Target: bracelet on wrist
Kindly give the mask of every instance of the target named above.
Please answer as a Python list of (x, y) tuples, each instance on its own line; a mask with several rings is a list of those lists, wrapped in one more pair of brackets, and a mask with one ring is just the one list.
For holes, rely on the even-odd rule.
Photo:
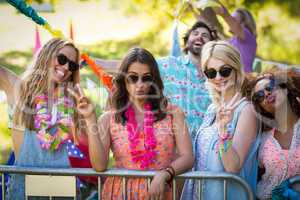
[(174, 168), (171, 166), (167, 167), (168, 170), (172, 170), (171, 171), (173, 178), (176, 174)]
[(169, 182), (172, 178), (172, 173), (168, 170), (164, 169), (163, 171), (168, 172), (166, 173), (170, 176), (166, 179), (166, 182)]
[(173, 179), (175, 175), (175, 171), (173, 167), (171, 166), (164, 168), (163, 170), (167, 172), (169, 175), (170, 177), (167, 181), (166, 179), (166, 183), (171, 187), (171, 184)]
[(233, 136), (228, 130), (231, 130), (227, 128), (227, 131), (225, 133), (219, 134), (219, 137), (215, 144), (215, 149), (217, 154), (218, 153), (221, 160), (223, 153), (224, 152), (226, 153), (228, 149), (229, 149), (232, 144)]

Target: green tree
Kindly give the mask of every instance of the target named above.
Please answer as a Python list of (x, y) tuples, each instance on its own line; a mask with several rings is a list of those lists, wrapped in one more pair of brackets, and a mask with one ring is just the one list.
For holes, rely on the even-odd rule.
[[(300, 64), (300, 45), (295, 45), (300, 43), (300, 0), (287, 0), (283, 1), (279, 0), (221, 0), (229, 9), (231, 11), (238, 7), (244, 7), (250, 10), (254, 16), (257, 24), (258, 34), (258, 46), (257, 55), (267, 60), (279, 61), (291, 64)], [(181, 2), (186, 2), (181, 0), (151, 0), (124, 0), (120, 1), (110, 0), (112, 8), (122, 9), (126, 15), (135, 15), (146, 14), (150, 16), (153, 21), (153, 25), (149, 26), (148, 31), (156, 33), (156, 36), (161, 36), (166, 29), (170, 28), (176, 11)], [(191, 10), (184, 6), (180, 15), (180, 20), (186, 24), (192, 24), (194, 20)], [(194, 1), (190, 0), (190, 2), (196, 2)]]

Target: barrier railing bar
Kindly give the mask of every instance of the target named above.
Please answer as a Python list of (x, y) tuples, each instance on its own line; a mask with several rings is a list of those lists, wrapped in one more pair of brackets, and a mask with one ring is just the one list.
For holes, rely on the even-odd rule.
[(177, 199), (176, 195), (177, 197), (177, 192), (176, 187), (177, 189), (176, 184), (176, 179), (173, 179), (172, 182), (172, 188), (173, 196), (173, 200), (176, 200)]
[(101, 177), (98, 177), (98, 200), (101, 200), (102, 196), (101, 197), (102, 192), (102, 188)]
[(227, 182), (225, 178), (224, 183), (223, 187), (224, 185), (224, 200), (227, 200)]
[[(151, 178), (155, 175), (156, 171), (149, 171), (129, 170), (111, 169), (104, 172), (97, 172), (90, 168), (44, 168), (30, 167), (32, 168), (24, 167), (10, 166), (4, 165), (0, 165), (0, 173), (4, 173), (4, 172), (8, 173), (17, 174), (40, 175), (45, 175), (68, 176), (96, 176), (105, 177), (114, 176), (128, 178), (132, 177), (139, 178), (137, 177), (147, 178)], [(247, 192), (248, 199), (253, 200), (253, 195), (249, 185), (241, 178), (236, 175), (228, 173), (219, 173), (199, 171), (193, 171), (191, 172), (187, 172), (183, 174), (179, 175), (174, 178), (179, 179), (226, 179), (230, 179), (235, 181), (241, 185), (243, 189)], [(202, 194), (202, 186), (201, 190), (200, 194)], [(199, 187), (202, 185), (201, 183)]]
[(292, 185), (296, 183), (300, 183), (300, 176), (298, 175), (299, 176), (295, 176), (289, 179), (289, 181)]
[(147, 178), (147, 190), (149, 190), (151, 182), (151, 178)]
[(202, 188), (202, 179), (199, 179), (198, 182), (198, 186), (199, 196), (199, 200), (203, 199), (202, 198), (202, 191), (203, 193)]
[(2, 183), (2, 196), (4, 200), (5, 198), (5, 192), (6, 194), (5, 185), (5, 177), (4, 173), (1, 173)]
[(127, 200), (127, 196), (126, 192), (127, 194), (126, 183), (126, 177), (123, 177), (122, 180), (122, 188), (123, 196), (123, 200)]

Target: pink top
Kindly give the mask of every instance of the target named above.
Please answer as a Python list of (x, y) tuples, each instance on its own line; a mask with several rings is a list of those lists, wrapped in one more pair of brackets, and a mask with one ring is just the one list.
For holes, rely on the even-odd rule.
[[(155, 163), (150, 165), (150, 166), (147, 170), (158, 170), (167, 167), (174, 160), (175, 156), (175, 137), (172, 131), (172, 119), (171, 115), (167, 115), (163, 120), (154, 123), (154, 132), (157, 143), (156, 150), (158, 154), (157, 154)], [(115, 168), (123, 168), (133, 170), (142, 170), (139, 163), (133, 163), (129, 148), (128, 134), (125, 126), (121, 124), (117, 124), (112, 116), (110, 123), (111, 135), (111, 147), (115, 160)], [(144, 149), (144, 133), (141, 131), (139, 137), (141, 141), (136, 149)]]
[(282, 149), (280, 145), (273, 135), (273, 131), (263, 133), (261, 145), (259, 151), (259, 165), (265, 168), (265, 174), (263, 174), (261, 181), (258, 182), (257, 187), (257, 197), (260, 199), (267, 199), (271, 198), (272, 189), (278, 185), (283, 181), (288, 178), (292, 177), (300, 173), (300, 118), (294, 126), (293, 137), (291, 143), (290, 149), (286, 150)]
[[(158, 170), (168, 167), (176, 157), (176, 153), (175, 136), (172, 127), (173, 116), (169, 114), (162, 120), (154, 123), (154, 132), (157, 143), (156, 149), (157, 153), (155, 162), (151, 164), (147, 170)], [(111, 149), (113, 153), (115, 159), (115, 163), (114, 167), (119, 169), (142, 170), (139, 163), (133, 162), (130, 152), (128, 137), (128, 133), (126, 127), (121, 124), (116, 123), (112, 115), (110, 123)], [(147, 179), (143, 178), (128, 178), (126, 182), (127, 189), (126, 194), (127, 200), (135, 200), (146, 199), (147, 195)], [(103, 200), (123, 200), (122, 178), (118, 177), (107, 177), (103, 186), (102, 197)], [(137, 148), (140, 149), (144, 149), (144, 132), (139, 133), (140, 142)], [(172, 193), (171, 189), (168, 186), (164, 197), (165, 200), (172, 200)], [(176, 107), (170, 105), (167, 111), (171, 111)]]

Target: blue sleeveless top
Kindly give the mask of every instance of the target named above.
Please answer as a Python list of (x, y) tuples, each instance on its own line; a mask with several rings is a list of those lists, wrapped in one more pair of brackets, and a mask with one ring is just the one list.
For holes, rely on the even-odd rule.
[[(216, 110), (214, 106), (210, 105), (202, 124), (196, 136), (194, 145), (195, 161), (193, 171), (225, 172), (223, 164), (215, 150), (214, 146), (219, 137), (217, 128), (214, 122), (216, 115)], [(258, 127), (256, 140), (252, 142), (249, 152), (241, 170), (238, 175), (246, 181), (250, 186), (255, 195), (256, 188), (258, 164), (258, 160), (257, 156), (260, 138), (259, 129)], [(211, 199), (218, 200), (224, 199), (224, 188), (223, 181), (217, 180), (204, 180), (202, 187), (202, 199)], [(199, 199), (200, 191), (198, 191), (198, 181), (188, 180), (185, 184), (181, 199), (184, 200), (193, 200)], [(232, 181), (227, 181), (227, 199), (238, 199), (240, 200), (247, 199), (246, 193), (240, 185)], [(231, 125), (234, 129), (233, 133), (234, 133), (241, 111), (249, 102), (245, 100), (238, 105), (239, 106), (235, 109)]]
[[(59, 149), (54, 152), (42, 149), (36, 136), (36, 132), (25, 129), (23, 142), (20, 151), (19, 156), (15, 163), (16, 166), (29, 167), (52, 168), (50, 167), (57, 168), (66, 168), (70, 167), (67, 149), (65, 148), (65, 144)], [(8, 199), (14, 200), (18, 200), (25, 199), (25, 176), (20, 174), (12, 174), (9, 186), (9, 190)]]

